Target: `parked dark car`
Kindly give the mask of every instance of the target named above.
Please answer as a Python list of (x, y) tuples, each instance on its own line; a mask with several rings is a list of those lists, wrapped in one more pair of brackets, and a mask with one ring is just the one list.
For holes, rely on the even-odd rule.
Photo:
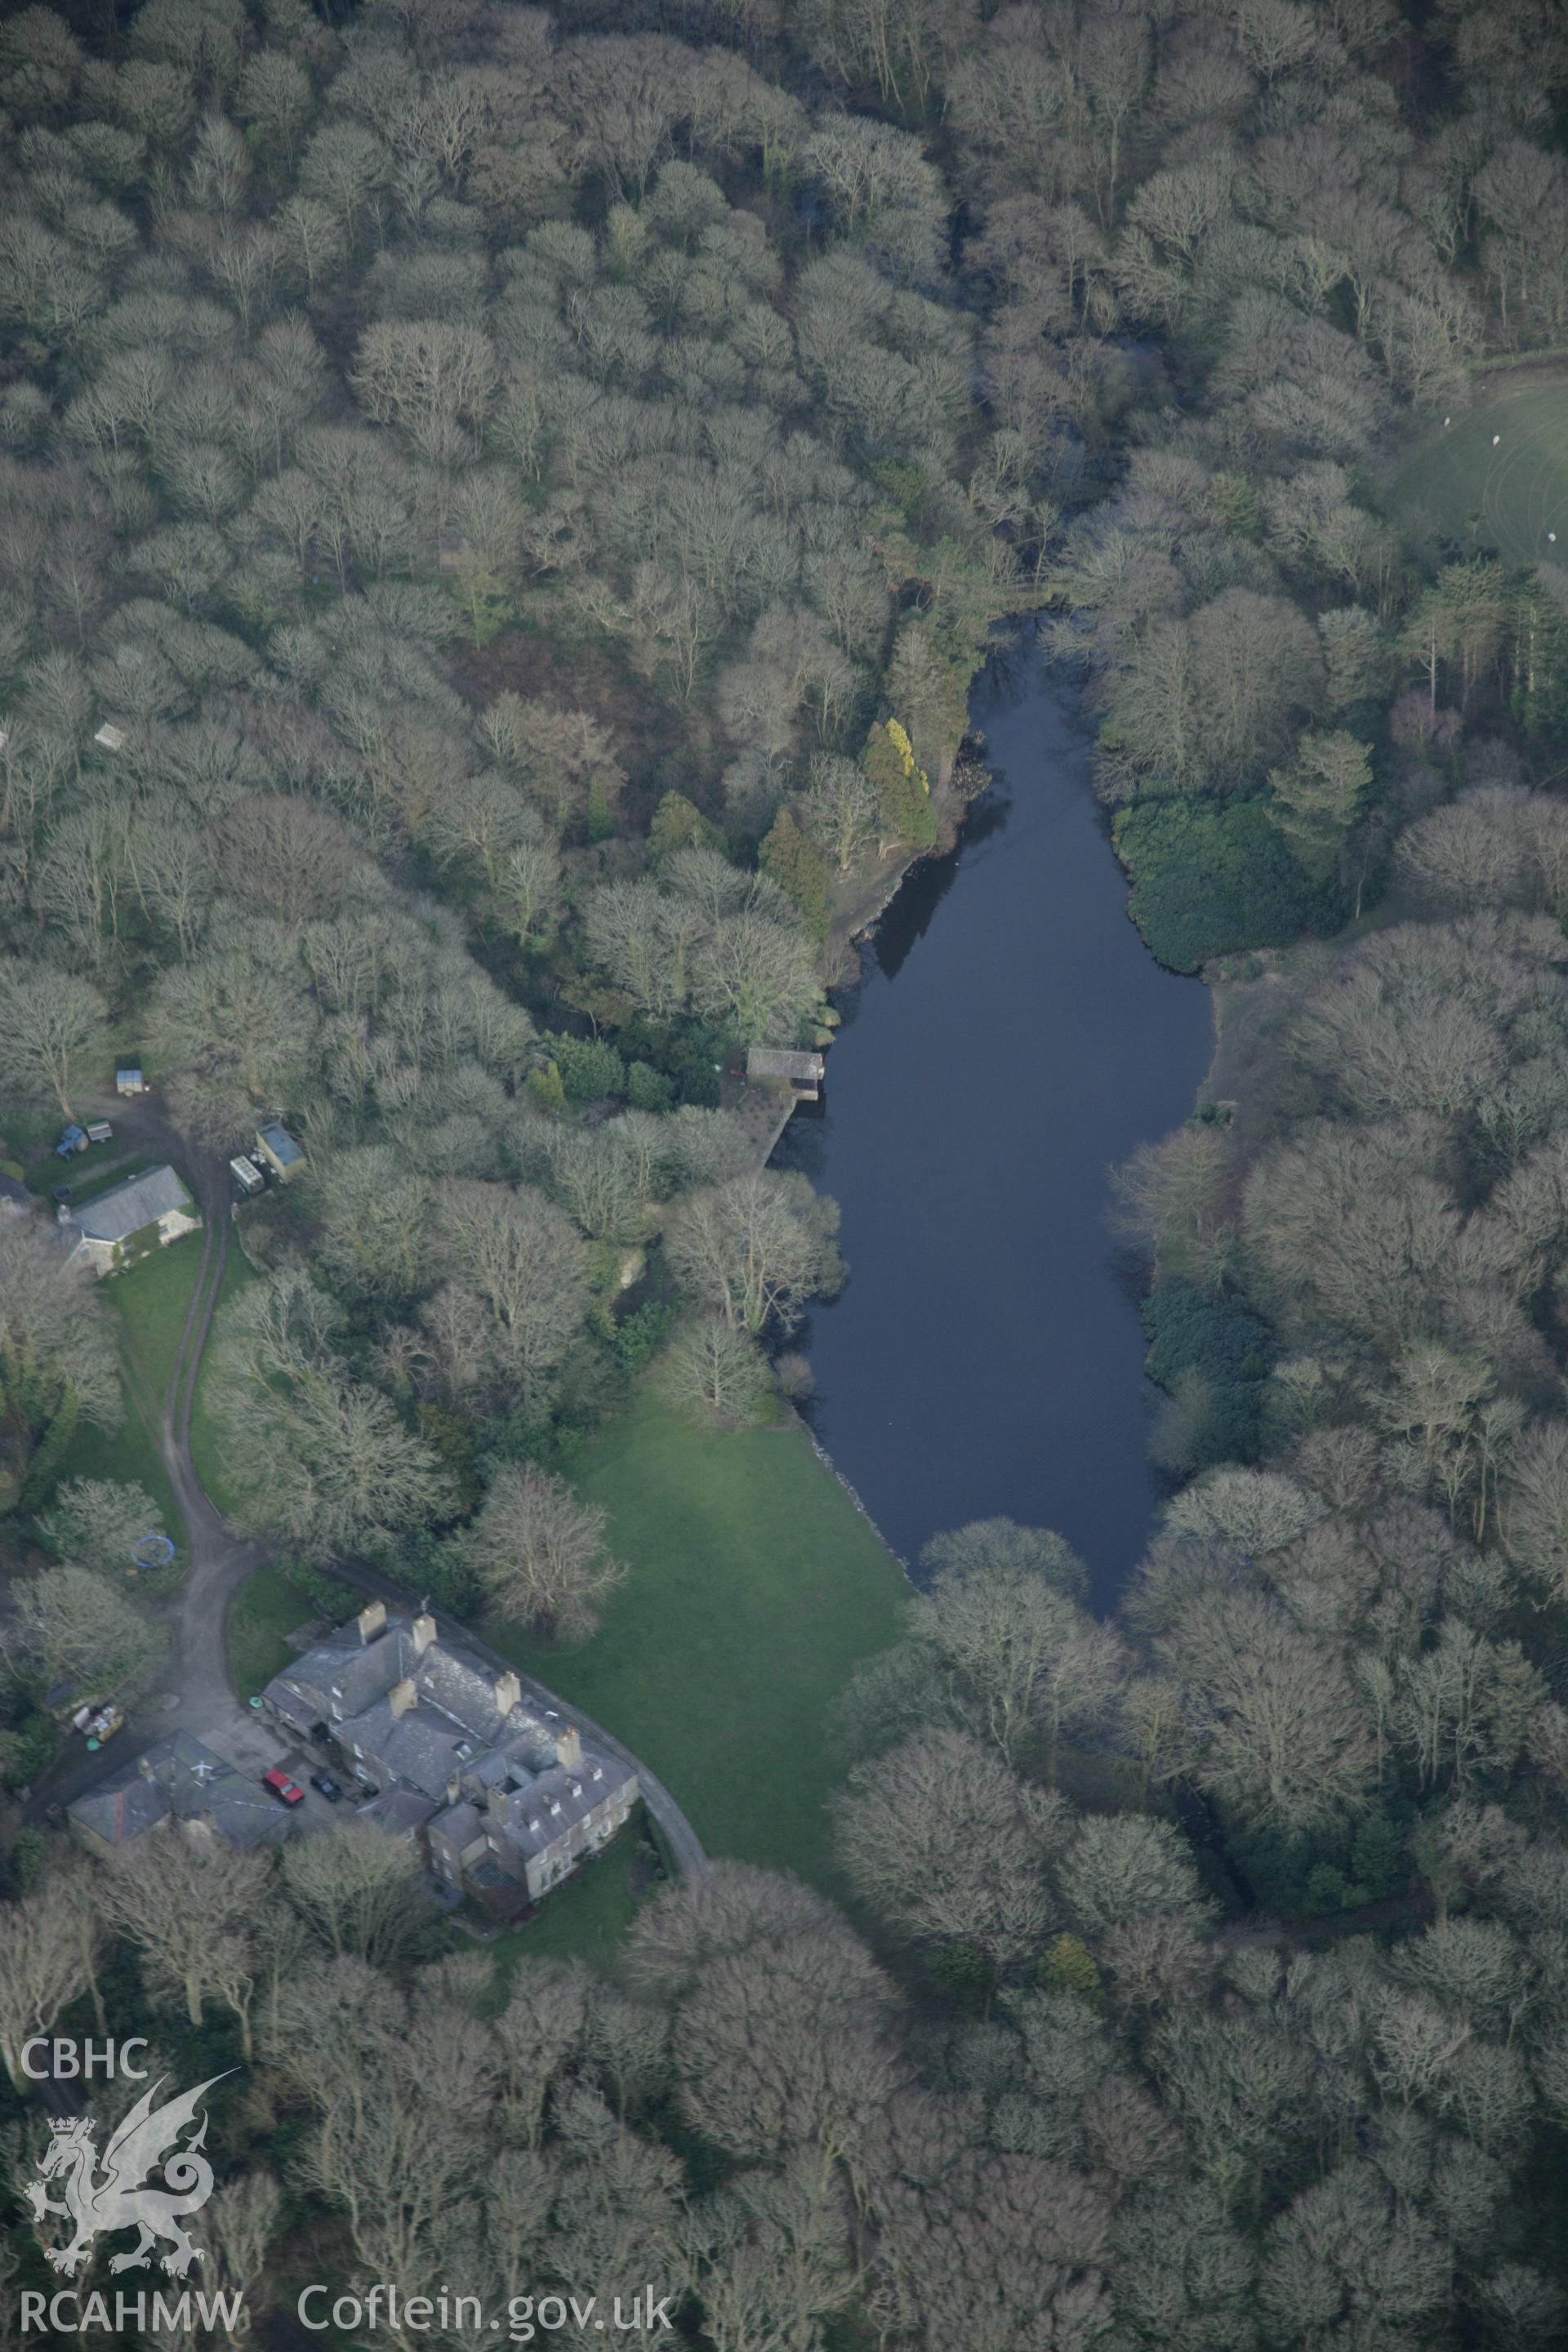
[(304, 1792), (280, 1768), (273, 1768), (261, 1775), (261, 1786), (286, 1806), (291, 1808), (304, 1802)]
[(322, 1770), (310, 1775), (310, 1784), (330, 1801), (338, 1802), (343, 1795), (342, 1788), (331, 1775)]

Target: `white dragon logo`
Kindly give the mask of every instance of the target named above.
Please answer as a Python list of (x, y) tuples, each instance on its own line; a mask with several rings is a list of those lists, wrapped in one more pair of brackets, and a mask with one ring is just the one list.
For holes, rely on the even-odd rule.
[[(90, 2118), (53, 2118), (51, 2141), (38, 2165), (44, 2181), (64, 2176), (64, 2201), (50, 2200), (42, 2181), (29, 2183), (26, 2196), (36, 2221), (52, 2214), (73, 2221), (76, 2234), (66, 2247), (46, 2249), (49, 2263), (68, 2277), (79, 2271), (98, 2233), (134, 2228), (140, 2232), (137, 2246), (110, 2259), (110, 2273), (148, 2265), (156, 2242), (168, 2240), (171, 2251), (160, 2259), (163, 2271), (182, 2278), (203, 2255), (181, 2226), (179, 2217), (199, 2210), (212, 2192), (215, 2175), (204, 2153), (207, 2117), (183, 2148), (175, 2146), (179, 2134), (195, 2120), (201, 2098), (221, 2076), (214, 2077), (153, 2109), (152, 2103), (164, 2077), (151, 2085), (127, 2115), (102, 2152), (100, 2178)], [(142, 2186), (145, 2175), (161, 2164), (165, 2189)]]

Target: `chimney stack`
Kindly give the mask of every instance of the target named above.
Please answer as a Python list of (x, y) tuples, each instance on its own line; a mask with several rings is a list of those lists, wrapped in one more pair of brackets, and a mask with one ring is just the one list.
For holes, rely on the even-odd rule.
[(358, 1612), (356, 1622), (362, 1645), (366, 1644), (384, 1629), (386, 1622), (385, 1602), (378, 1599), (370, 1602)]
[(423, 1656), (437, 1638), (437, 1623), (433, 1616), (421, 1612), (413, 1619), (411, 1632), (416, 1657)]
[(564, 1768), (575, 1769), (582, 1764), (582, 1747), (580, 1736), (575, 1727), (568, 1725), (563, 1727), (556, 1735), (557, 1762)]
[(519, 1676), (514, 1670), (508, 1669), (497, 1677), (494, 1686), (495, 1702), (499, 1711), (504, 1717), (520, 1703), (521, 1693)]
[(416, 1706), (417, 1695), (416, 1684), (412, 1678), (405, 1676), (394, 1686), (388, 1695), (388, 1705), (395, 1719), (399, 1719)]

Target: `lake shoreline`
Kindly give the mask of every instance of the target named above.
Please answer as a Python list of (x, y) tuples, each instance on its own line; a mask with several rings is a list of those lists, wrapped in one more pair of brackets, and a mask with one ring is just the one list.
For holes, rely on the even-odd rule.
[(1126, 916), (1128, 883), (1095, 800), (1079, 699), (1026, 640), (987, 669), (971, 699), (970, 750), (984, 740), (989, 788), (945, 812), (942, 842), (880, 876), (853, 910), (858, 973), (832, 991), (838, 1024), (822, 1103), (792, 1117), (771, 1164), (796, 1170), (839, 1204), (850, 1280), (840, 1300), (818, 1304), (799, 1343), (812, 1360), (816, 1390), (804, 1414), (819, 1445), (898, 1559), (910, 1563), (939, 1529), (994, 1514), (1058, 1528), (1093, 1565), (1100, 1603), (1107, 1609), (1146, 1542), (1163, 1496), (1147, 1448), (1155, 1395), (1146, 1383), (1141, 1305), (1107, 1230), (1108, 1168), (1191, 1118), (1215, 1055), (1215, 1001), (1208, 987), (1160, 967)]

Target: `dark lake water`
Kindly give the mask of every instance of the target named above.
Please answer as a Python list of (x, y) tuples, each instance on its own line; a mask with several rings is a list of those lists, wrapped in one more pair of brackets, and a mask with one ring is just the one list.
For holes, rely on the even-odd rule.
[(1089, 1563), (1097, 1600), (1108, 1606), (1142, 1547), (1158, 1498), (1145, 1449), (1152, 1401), (1134, 1296), (1106, 1223), (1110, 1166), (1190, 1113), (1212, 1052), (1209, 998), (1200, 983), (1160, 969), (1126, 917), (1127, 887), (1098, 820), (1074, 696), (1041, 667), (1031, 645), (996, 663), (978, 686), (971, 709), (996, 781), (973, 808), (957, 850), (914, 871), (863, 952), (863, 982), (839, 1000), (844, 1024), (829, 1056), (825, 1113), (795, 1112), (773, 1164), (800, 1168), (839, 1202), (849, 1280), (837, 1300), (816, 1308), (801, 1339), (817, 1379), (811, 1424), (894, 1549), (911, 1562), (932, 1532), (993, 1513), (1060, 1530)]

